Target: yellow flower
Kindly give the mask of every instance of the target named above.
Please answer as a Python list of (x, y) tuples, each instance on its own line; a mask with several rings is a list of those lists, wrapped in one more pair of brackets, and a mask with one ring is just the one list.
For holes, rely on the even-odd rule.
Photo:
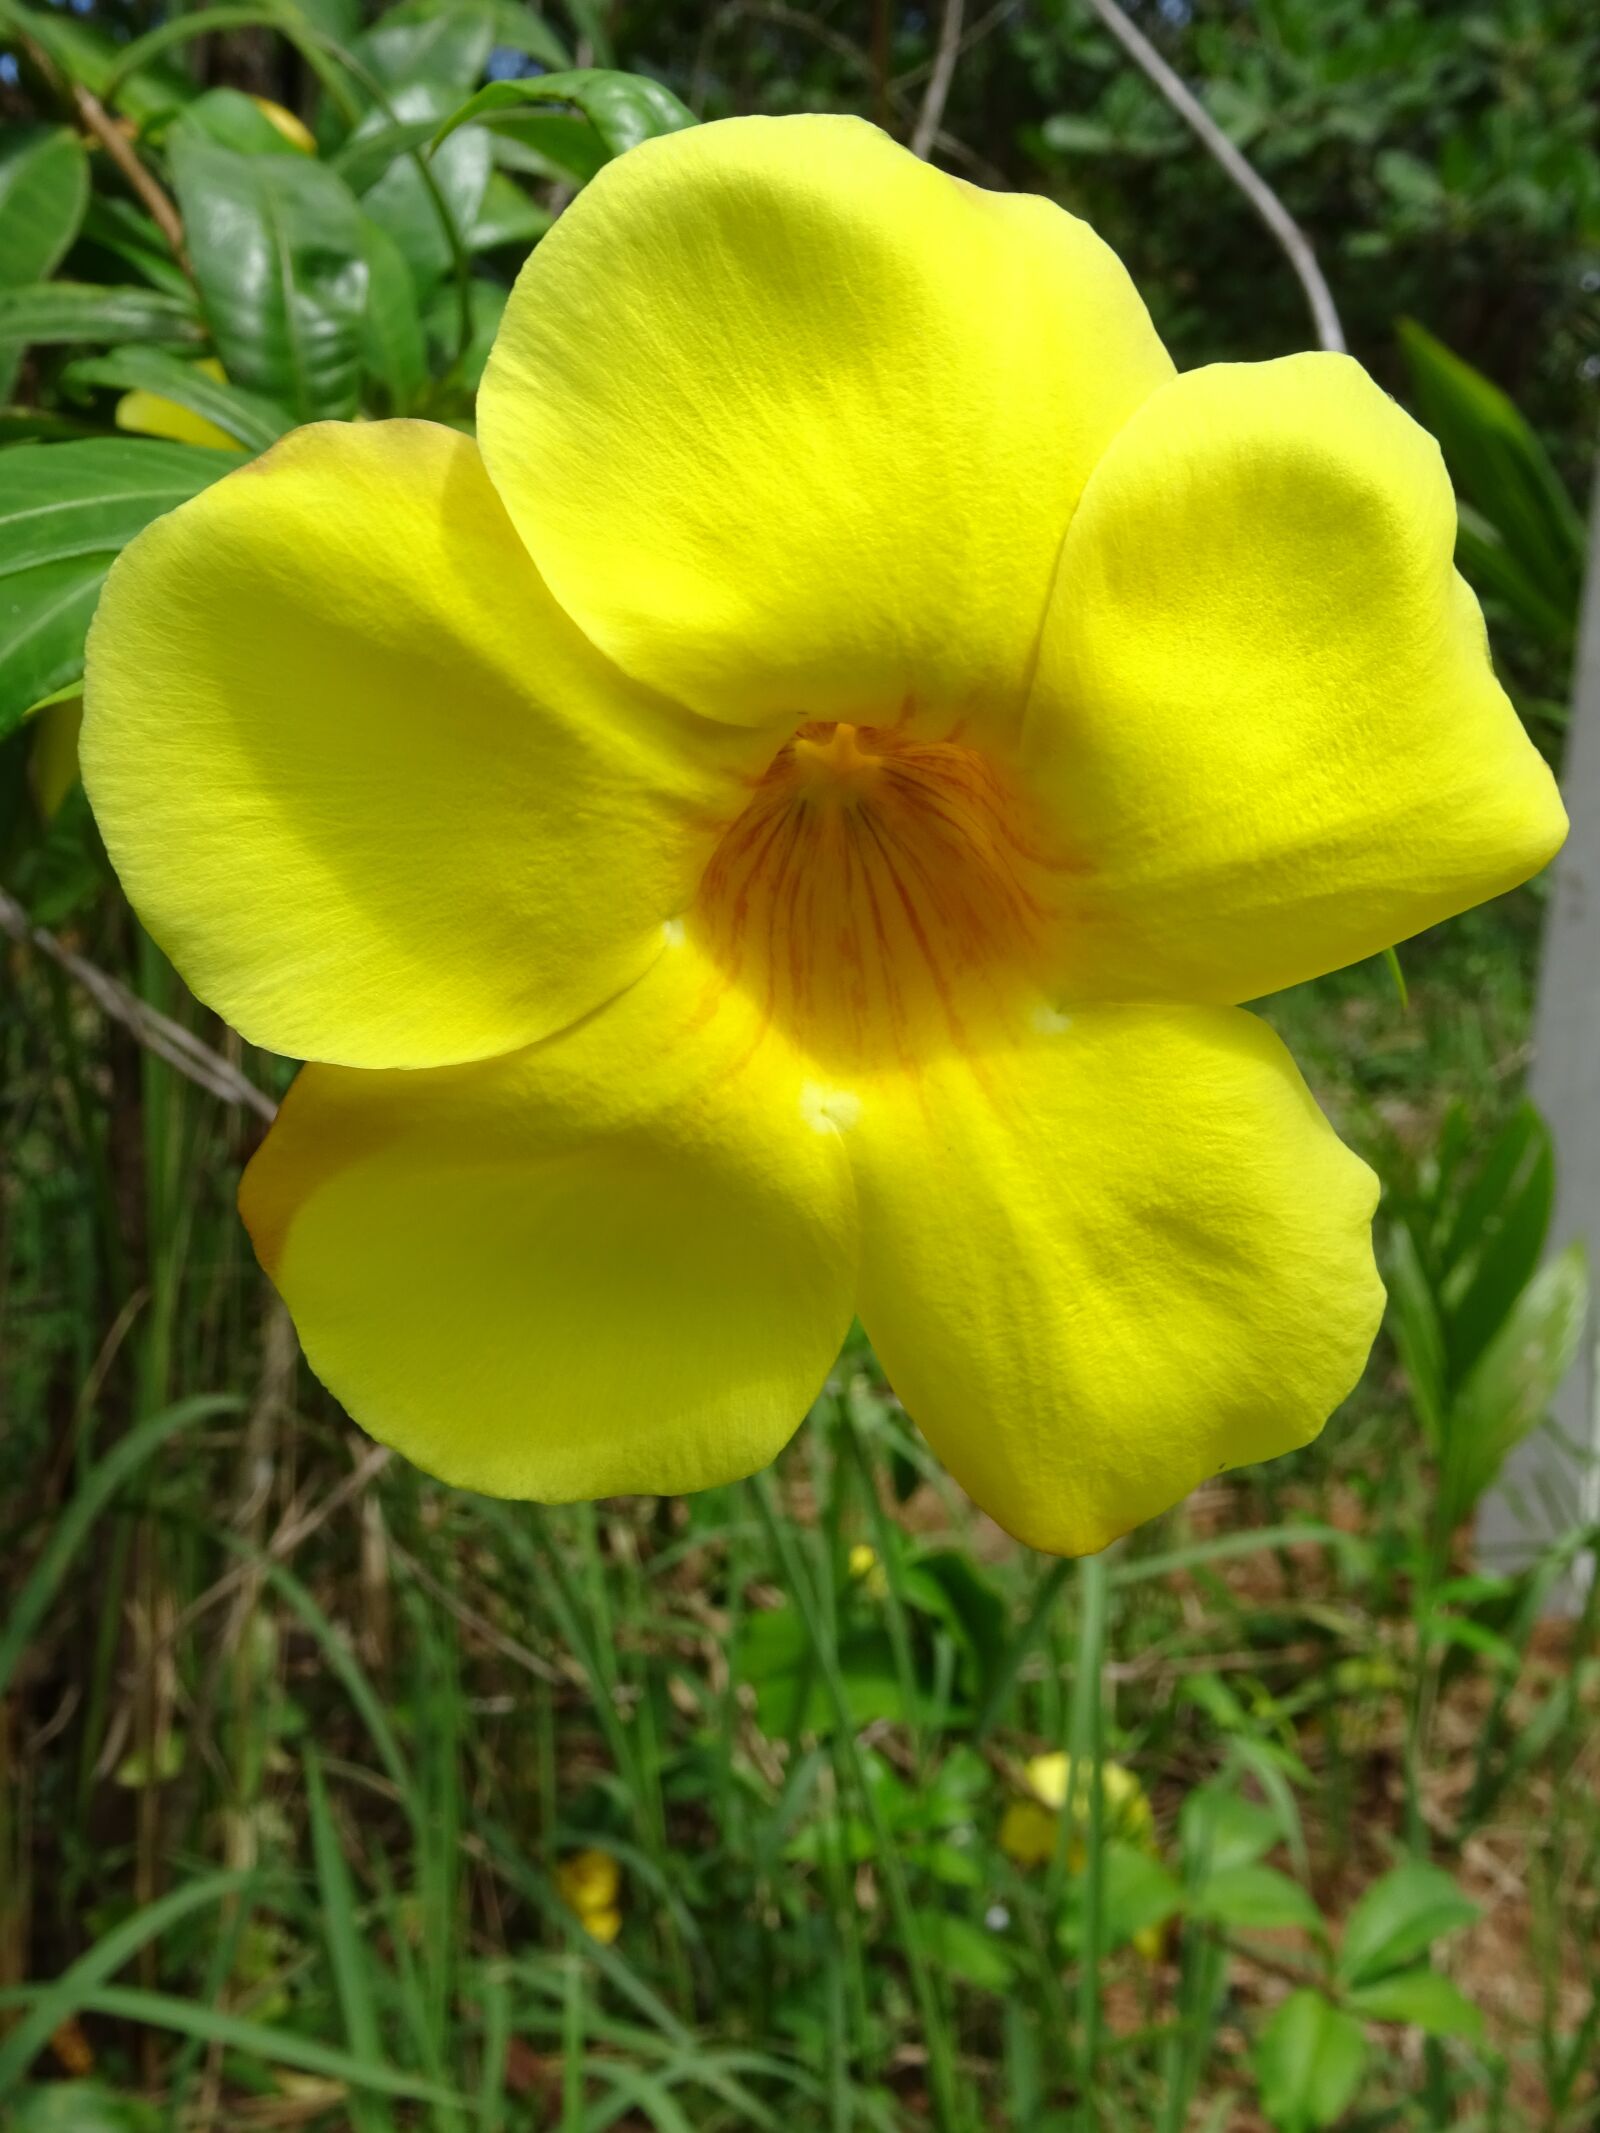
[[(130, 432), (237, 453), (240, 448), (236, 439), (201, 415), (161, 395), (145, 389), (134, 389), (120, 396), (114, 412), (115, 426)], [(194, 368), (221, 383), (226, 378), (221, 363), (213, 357), (198, 359)]]
[(849, 1549), (847, 1561), (850, 1579), (859, 1584), (864, 1592), (873, 1599), (887, 1598), (889, 1588), (887, 1574), (879, 1560), (875, 1549), (869, 1543), (857, 1542)]
[(622, 1923), (619, 1901), (620, 1869), (615, 1857), (599, 1849), (585, 1849), (557, 1865), (554, 1878), (560, 1899), (593, 1938), (608, 1945), (616, 1939)]
[[(1088, 1831), (1091, 1809), (1089, 1780), (1082, 1780), (1072, 1792), (1072, 1757), (1058, 1751), (1030, 1758), (1022, 1770), (1026, 1796), (1010, 1802), (1003, 1816), (998, 1838), (1002, 1851), (1024, 1868), (1042, 1863), (1054, 1855), (1060, 1818), (1071, 1791), (1073, 1832), (1068, 1849), (1068, 1863), (1074, 1871), (1081, 1870), (1085, 1840), (1078, 1833)], [(1149, 1800), (1134, 1772), (1110, 1760), (1101, 1765), (1102, 1839), (1116, 1839), (1148, 1849), (1154, 1849), (1154, 1819)]]
[(1491, 673), (1479, 611), (1452, 569), (1455, 505), (1434, 444), (1348, 359), (1318, 354), (1176, 374), (1122, 266), (1085, 225), (1040, 198), (994, 196), (931, 169), (855, 119), (741, 118), (650, 141), (610, 164), (538, 247), (512, 294), (479, 397), (479, 442), (419, 421), (308, 427), (143, 533), (113, 569), (90, 642), (83, 758), (91, 799), (131, 900), (198, 993), (256, 1042), (310, 1060), (243, 1186), (244, 1215), (317, 1370), (354, 1415), (433, 1473), (481, 1491), (549, 1500), (722, 1484), (770, 1461), (808, 1407), (858, 1312), (899, 1395), (960, 1482), (1015, 1536), (1062, 1553), (1097, 1549), (1219, 1470), (1306, 1443), (1359, 1375), (1382, 1305), (1369, 1239), (1375, 1180), (1330, 1132), (1276, 1036), (1237, 1004), (1373, 952), (1534, 873), (1565, 831), (1556, 787)]

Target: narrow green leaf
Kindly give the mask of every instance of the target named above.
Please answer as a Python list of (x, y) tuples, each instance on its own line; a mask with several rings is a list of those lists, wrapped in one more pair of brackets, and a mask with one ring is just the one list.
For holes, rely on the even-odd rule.
[(275, 400), (303, 421), (352, 415), (356, 411), (368, 271), (361, 250), (361, 215), (352, 193), (331, 169), (310, 157), (245, 157), (190, 135), (173, 142), (173, 173), (201, 297), (224, 368), (240, 386)]
[(253, 1877), (247, 1872), (212, 1873), (188, 1881), (108, 1931), (52, 1983), (36, 1989), (30, 2010), (0, 2044), (0, 2100), (12, 2090), (55, 2030), (85, 2005), (94, 1988), (110, 1977), (151, 1941), (192, 1913), (244, 1888)]
[(1366, 2045), (1360, 2023), (1311, 1989), (1293, 1992), (1266, 2021), (1252, 2057), (1264, 2111), (1279, 2133), (1307, 2133), (1336, 2124), (1353, 2101), (1366, 2066)]
[[(464, 2111), (467, 2101), (453, 2090), (395, 2071), (384, 2063), (365, 2060), (278, 2027), (165, 1994), (136, 1988), (101, 1986), (80, 1996), (81, 2009), (118, 2020), (162, 2029), (248, 2055), (268, 2066), (284, 2066), (377, 2093)], [(16, 2004), (17, 1994), (0, 1994), (0, 2003)]]
[[(374, 1959), (361, 1930), (351, 1878), (339, 1842), (319, 1758), (308, 1743), (304, 1757), (308, 1815), (320, 1903), (320, 1916), (349, 2049), (359, 2060), (381, 2062), (383, 2052), (370, 1964)], [(353, 2112), (358, 2133), (393, 2124), (390, 2115), (369, 2098), (360, 2097)]]
[(81, 359), (71, 364), (62, 376), (67, 385), (103, 386), (126, 391), (140, 390), (161, 396), (215, 424), (251, 451), (265, 450), (293, 426), (292, 417), (272, 401), (219, 380), (195, 364), (146, 345), (112, 350), (106, 356)]
[(204, 334), (191, 301), (153, 289), (57, 281), (0, 289), (0, 341), (22, 345), (151, 341), (174, 343), (201, 340)]
[(1587, 1257), (1582, 1242), (1575, 1242), (1534, 1276), (1504, 1319), (1456, 1395), (1449, 1416), (1443, 1475), (1451, 1519), (1463, 1518), (1493, 1482), (1511, 1449), (1545, 1418), (1557, 1390), (1576, 1357), (1588, 1313), (1590, 1286)]
[(1337, 1965), (1340, 1976), (1351, 1986), (1364, 1986), (1411, 1965), (1438, 1939), (1471, 1923), (1478, 1915), (1478, 1906), (1463, 1895), (1447, 1872), (1422, 1860), (1407, 1860), (1372, 1884), (1353, 1908), (1345, 1927)]
[(49, 1540), (10, 1607), (0, 1631), (0, 1695), (4, 1694), (18, 1661), (94, 1522), (126, 1480), (174, 1434), (225, 1413), (236, 1413), (241, 1403), (232, 1397), (204, 1396), (184, 1400), (131, 1430), (95, 1463), (76, 1495), (53, 1522)]

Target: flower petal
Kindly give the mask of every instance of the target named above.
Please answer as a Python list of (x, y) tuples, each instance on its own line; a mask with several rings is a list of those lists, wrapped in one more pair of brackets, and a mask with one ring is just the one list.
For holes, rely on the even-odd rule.
[(914, 1085), (890, 1082), (866, 1097), (850, 1140), (862, 1222), (861, 1318), (898, 1393), (958, 1482), (1015, 1537), (1058, 1554), (1092, 1553), (1223, 1469), (1307, 1443), (1359, 1376), (1383, 1307), (1369, 1236), (1377, 1183), (1329, 1130), (1276, 1036), (1259, 1020), (1235, 1010), (1108, 1007), (1085, 1011), (1007, 1053), (932, 1060)]
[(685, 908), (723, 816), (771, 747), (651, 698), (597, 655), (551, 599), (507, 520), (469, 439), (425, 422), (308, 427), (143, 533), (114, 567), (90, 638), (83, 757), (86, 784), (111, 855), (136, 909), (197, 992), (258, 1044), (350, 1065), (428, 1066), (490, 1055), (540, 1038), (609, 998), (659, 951), (662, 924)]
[(1090, 228), (1039, 197), (990, 194), (931, 169), (859, 119), (802, 116), (728, 120), (649, 141), (606, 167), (540, 244), (515, 286), (479, 395), (479, 434), (492, 477), (557, 598), (625, 670), (725, 720), (894, 716), (910, 698), (945, 715), (1015, 723), (1062, 534), (1086, 477), (1115, 431), (1172, 369), (1126, 272)]
[(1455, 505), (1436, 445), (1346, 357), (1312, 355), (1190, 372), (1147, 400), (1097, 467), (1065, 543), (1024, 744), (1031, 779), (1050, 802), (1066, 852), (1065, 923), (1077, 939), (1066, 977), (1078, 997), (1243, 1001), (1369, 955), (1525, 879), (1552, 857), (1566, 830), (1557, 788), (1493, 676), (1477, 602), (1452, 568)]
[(622, 1492), (677, 1492), (729, 1481), (769, 1461), (803, 1418), (836, 1355), (852, 1316), (856, 1252), (851, 1180), (838, 1132), (809, 1113), (800, 1064), (772, 1039), (758, 1048), (754, 1014), (715, 981), (691, 944), (678, 941), (633, 988), (575, 1029), (505, 1059), (418, 1075), (306, 1068), (245, 1177), (240, 1204), (260, 1257), (289, 1305), (312, 1367), (362, 1425), (444, 1480), (493, 1494), (558, 1501)]

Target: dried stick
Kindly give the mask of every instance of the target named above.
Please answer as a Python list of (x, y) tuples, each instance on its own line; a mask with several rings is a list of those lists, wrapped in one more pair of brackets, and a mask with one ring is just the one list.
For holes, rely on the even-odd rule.
[(22, 906), (0, 889), (0, 933), (45, 955), (89, 993), (104, 1014), (128, 1028), (138, 1043), (180, 1073), (224, 1102), (247, 1108), (269, 1123), (276, 1116), (275, 1101), (218, 1053), (178, 1023), (155, 1010), (115, 978), (66, 947), (53, 933), (32, 923)]
[(73, 83), (71, 89), (73, 104), (85, 128), (93, 134), (151, 216), (185, 274), (191, 273), (181, 220), (176, 207), (142, 161), (110, 114), (95, 96), (80, 83)]
[(1324, 350), (1343, 353), (1347, 345), (1337, 309), (1310, 242), (1278, 197), (1115, 0), (1086, 0), (1089, 6), (1162, 96), (1177, 111), (1241, 191), (1282, 248), (1307, 297), (1319, 344)]
[(945, 0), (932, 68), (910, 142), (912, 152), (921, 159), (927, 160), (938, 135), (960, 50), (965, 0)]

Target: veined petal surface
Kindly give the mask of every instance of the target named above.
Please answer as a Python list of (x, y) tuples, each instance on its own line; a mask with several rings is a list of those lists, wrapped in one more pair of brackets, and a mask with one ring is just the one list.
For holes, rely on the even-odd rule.
[(470, 440), (427, 422), (307, 427), (141, 534), (114, 566), (90, 637), (82, 750), (86, 783), (108, 848), (133, 904), (195, 991), (253, 1041), (293, 1055), (359, 1066), (430, 1066), (492, 1055), (537, 1039), (592, 1009), (639, 973), (659, 949), (662, 925), (686, 906), (720, 824), (767, 745), (653, 698), (594, 651), (549, 595), (509, 523)]
[(909, 703), (941, 726), (1013, 734), (1062, 535), (1089, 471), (1130, 413), (1172, 370), (1122, 264), (1090, 229), (1040, 197), (989, 194), (934, 170), (858, 119), (799, 116), (731, 119), (647, 142), (606, 167), (540, 244), (514, 287), (479, 395), (479, 435), (491, 476), (552, 590), (593, 639), (629, 672), (718, 719), (892, 719)]
[(794, 1054), (769, 1035), (688, 941), (675, 938), (640, 982), (583, 1023), (538, 1046), (494, 1061), (424, 1073), (305, 1068), (244, 1180), (240, 1204), (260, 1257), (289, 1305), (311, 1366), (359, 1422), (443, 1480), (493, 1494), (555, 1502), (625, 1492), (682, 1492), (742, 1477), (773, 1458), (813, 1402), (852, 1319), (856, 1257), (853, 1191), (841, 1139)]
[(973, 1498), (1019, 1540), (1062, 1555), (1094, 1552), (1222, 1469), (1276, 1455), (1310, 1440), (1359, 1376), (1382, 1312), (1369, 1235), (1377, 1181), (1330, 1131), (1277, 1037), (1258, 1019), (1233, 1009), (1107, 1007), (1044, 1018), (1034, 1040), (975, 1060), (948, 1052), (910, 1083), (896, 1077), (867, 1092), (849, 1137), (863, 1233), (860, 1317), (898, 1393), (944, 1463)]
[(1493, 675), (1478, 604), (1452, 567), (1456, 507), (1436, 444), (1347, 357), (1309, 355), (1190, 372), (1149, 398), (1114, 441), (1090, 480), (1064, 546), (1025, 734), (1025, 771), (1051, 811), (1063, 852), (1062, 923), (1073, 944), (1063, 977), (1077, 997), (1240, 1002), (1364, 957), (1528, 878), (1559, 848), (1566, 822), (1554, 782)]

